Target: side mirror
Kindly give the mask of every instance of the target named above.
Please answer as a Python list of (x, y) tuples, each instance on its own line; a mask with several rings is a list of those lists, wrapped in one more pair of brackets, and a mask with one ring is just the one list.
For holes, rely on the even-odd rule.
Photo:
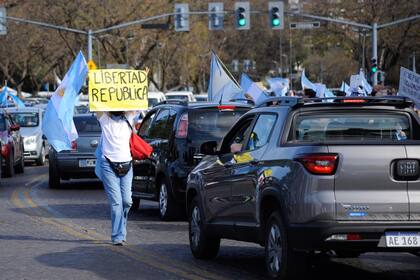
[(200, 153), (206, 155), (216, 155), (217, 153), (217, 141), (209, 141), (202, 143), (200, 147)]
[(20, 125), (18, 124), (14, 124), (10, 126), (10, 130), (12, 131), (16, 131), (20, 130)]

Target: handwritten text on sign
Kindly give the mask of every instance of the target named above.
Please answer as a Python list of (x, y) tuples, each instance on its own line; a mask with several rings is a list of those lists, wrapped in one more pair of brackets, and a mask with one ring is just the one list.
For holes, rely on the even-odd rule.
[(401, 67), (400, 72), (399, 95), (408, 97), (410, 98), (416, 103), (417, 107), (420, 107), (420, 75), (403, 67)]
[(111, 69), (101, 70), (93, 70), (89, 71), (89, 97), (90, 111), (120, 111), (146, 109), (148, 108), (148, 85), (147, 72), (139, 70)]

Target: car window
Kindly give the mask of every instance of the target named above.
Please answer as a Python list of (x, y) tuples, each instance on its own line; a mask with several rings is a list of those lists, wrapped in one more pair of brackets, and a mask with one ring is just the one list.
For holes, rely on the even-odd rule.
[(149, 137), (149, 134), (152, 121), (154, 119), (155, 113), (153, 113), (147, 117), (143, 120), (140, 128), (138, 134), (139, 135), (143, 137)]
[(258, 119), (251, 133), (250, 134), (249, 139), (247, 145), (245, 149), (247, 151), (252, 151), (257, 149), (263, 146), (269, 141), (269, 137), (273, 128), (274, 124), (275, 124), (276, 116), (272, 114), (263, 114), (258, 117)]
[(167, 128), (166, 130), (167, 134), (165, 138), (165, 139), (169, 139), (171, 133), (172, 133), (174, 126), (174, 125), (176, 118), (176, 111), (171, 109), (169, 113), (169, 116), (167, 124)]
[(220, 111), (216, 108), (209, 109), (200, 109), (190, 110), (189, 115), (189, 128), (188, 132), (189, 138), (193, 141), (198, 141), (202, 142), (209, 141), (216, 141), (218, 142), (224, 137), (231, 127), (247, 110), (241, 109), (230, 110)]
[(148, 98), (148, 107), (152, 107), (159, 103), (158, 99), (156, 98)]
[(96, 118), (97, 117), (82, 117), (84, 118), (75, 117), (74, 120), (75, 125), (78, 133), (99, 133), (101, 132), (101, 128), (99, 123)]
[(167, 127), (166, 128), (169, 117), (169, 111), (168, 109), (164, 109), (159, 112), (157, 116), (153, 122), (150, 128), (150, 133), (149, 133), (151, 138), (163, 139), (167, 139), (168, 132), (166, 131)]
[(232, 129), (228, 135), (227, 138), (225, 138), (221, 148), (221, 153), (224, 154), (233, 153), (238, 152), (242, 150), (251, 129), (251, 125), (254, 118), (253, 119), (252, 117), (245, 120), (238, 124), (234, 127)]
[(5, 131), (6, 129), (6, 122), (5, 118), (3, 114), (0, 114), (0, 131)]
[(39, 114), (35, 112), (17, 112), (11, 114), (14, 121), (22, 127), (38, 127), (39, 125)]
[(381, 114), (377, 112), (367, 113), (344, 113), (338, 114), (309, 114), (297, 116), (293, 127), (293, 131), (289, 134), (289, 141), (300, 142), (317, 142), (340, 141), (382, 141), (386, 140), (395, 141), (402, 141), (411, 139), (410, 128), (410, 123), (407, 116), (400, 114)]

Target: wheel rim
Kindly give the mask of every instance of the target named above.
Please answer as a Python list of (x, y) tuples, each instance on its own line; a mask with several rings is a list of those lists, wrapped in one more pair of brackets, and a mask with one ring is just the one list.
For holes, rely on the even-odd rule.
[(160, 212), (162, 217), (165, 216), (167, 209), (167, 204), (168, 196), (167, 189), (165, 184), (162, 184), (160, 190), (159, 200), (159, 204)]
[(275, 273), (279, 273), (282, 261), (282, 238), (281, 233), (279, 227), (275, 224), (273, 224), (270, 229), (268, 239), (268, 245), (267, 251), (268, 249), (268, 265), (271, 271)]
[(43, 146), (41, 149), (41, 163), (44, 164), (46, 159), (45, 149)]
[(199, 209), (197, 206), (195, 206), (192, 212), (191, 217), (190, 229), (191, 239), (192, 244), (194, 248), (197, 248), (199, 243), (200, 237), (200, 227), (201, 221)]

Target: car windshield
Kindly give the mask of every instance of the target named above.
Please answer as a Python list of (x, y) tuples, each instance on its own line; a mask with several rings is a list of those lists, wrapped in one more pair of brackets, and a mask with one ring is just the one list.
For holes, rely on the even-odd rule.
[(35, 112), (17, 112), (11, 114), (15, 122), (21, 126), (22, 127), (35, 127), (39, 126), (39, 114)]
[(78, 133), (99, 133), (101, 132), (101, 128), (98, 121), (97, 121), (96, 117), (75, 117), (74, 120), (75, 125)]
[(294, 133), (288, 136), (295, 139), (288, 139), (297, 142), (317, 142), (340, 141), (402, 141), (411, 139), (410, 130), (410, 123), (407, 116), (399, 114), (378, 114), (377, 112), (358, 114), (349, 112), (338, 114), (311, 114), (301, 115), (296, 118), (294, 128)]
[(158, 104), (158, 99), (156, 98), (148, 98), (148, 106), (151, 107), (156, 106), (154, 105)]
[(190, 139), (204, 141), (220, 141), (235, 122), (241, 116), (247, 111), (242, 109), (237, 109), (233, 111), (220, 111), (216, 109), (201, 109), (199, 110), (191, 110), (188, 115), (189, 123), (190, 123), (188, 133)]
[(89, 107), (84, 105), (78, 105), (80, 106), (76, 106), (75, 109), (76, 112), (74, 113), (78, 114), (82, 114), (89, 113)]
[(186, 95), (168, 95), (167, 94), (166, 99), (171, 100), (179, 100), (188, 101), (188, 96)]

